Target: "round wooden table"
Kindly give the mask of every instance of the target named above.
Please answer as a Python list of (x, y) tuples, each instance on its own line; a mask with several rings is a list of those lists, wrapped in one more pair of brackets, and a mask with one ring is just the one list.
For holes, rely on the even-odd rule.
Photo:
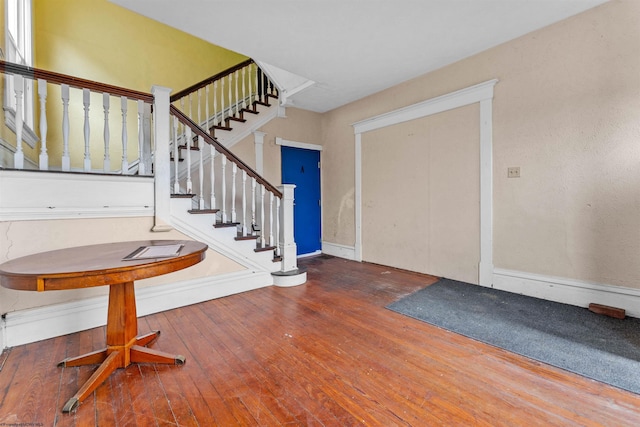
[(83, 355), (66, 359), (60, 362), (59, 366), (67, 367), (91, 364), (101, 365), (80, 389), (63, 407), (63, 412), (71, 412), (118, 368), (124, 368), (133, 363), (185, 364), (185, 357), (178, 355), (173, 355), (144, 347), (159, 337), (160, 331), (154, 331), (138, 337), (134, 281), (157, 276), (183, 269), (201, 262), (205, 257), (207, 245), (196, 241), (148, 240), (103, 244), (70, 248), (35, 254), (12, 260), (0, 265), (0, 283), (4, 288), (31, 291), (65, 290), (110, 285), (106, 332), (106, 348)]

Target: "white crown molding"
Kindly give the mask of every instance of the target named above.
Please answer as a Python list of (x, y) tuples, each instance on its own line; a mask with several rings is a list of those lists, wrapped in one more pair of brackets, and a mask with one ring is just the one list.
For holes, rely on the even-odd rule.
[(511, 292), (586, 308), (591, 303), (596, 303), (624, 309), (627, 315), (634, 317), (640, 317), (640, 290), (636, 289), (565, 278), (537, 274), (498, 268), (494, 270), (493, 288)]
[(498, 81), (496, 78), (488, 81), (440, 96), (429, 99), (419, 103), (414, 104), (360, 121), (352, 124), (355, 134), (359, 134), (404, 122), (424, 117), (493, 98), (493, 88)]
[(284, 146), (289, 147), (305, 149), (317, 151), (321, 151), (324, 149), (321, 145), (302, 142), (287, 140), (276, 136), (275, 141), (276, 145)]

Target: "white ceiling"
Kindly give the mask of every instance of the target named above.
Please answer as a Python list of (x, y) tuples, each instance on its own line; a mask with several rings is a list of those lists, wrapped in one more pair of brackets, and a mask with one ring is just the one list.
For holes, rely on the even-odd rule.
[(289, 102), (297, 107), (319, 112), (327, 111), (449, 64), (601, 4), (607, 0), (284, 0), (109, 0), (131, 10), (231, 50), (313, 81), (314, 85), (292, 96)]

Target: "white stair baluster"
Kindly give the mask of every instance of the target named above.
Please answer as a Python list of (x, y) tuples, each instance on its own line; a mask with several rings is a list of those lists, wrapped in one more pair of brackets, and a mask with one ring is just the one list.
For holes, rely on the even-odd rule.
[(232, 73), (228, 75), (228, 104), (229, 106), (228, 115), (230, 118), (233, 114), (233, 101), (232, 97), (233, 81), (233, 73)]
[(243, 67), (245, 68), (242, 68), (242, 108), (245, 109), (247, 108), (246, 99), (246, 75), (247, 67)]
[(173, 194), (180, 194), (179, 173), (179, 151), (178, 144), (179, 146), (178, 137), (178, 121), (177, 117), (173, 116), (172, 125), (173, 123), (173, 142), (172, 140), (173, 146), (174, 168), (174, 179)]
[(272, 246), (274, 245), (273, 221), (274, 217), (273, 209), (274, 205), (274, 196), (273, 192), (269, 191), (269, 245)]
[(255, 227), (257, 226), (256, 217), (256, 187), (257, 183), (256, 179), (252, 176), (251, 188), (252, 186), (251, 197), (252, 195), (251, 212), (251, 219), (252, 235), (255, 234)]
[(255, 69), (256, 69), (255, 78), (255, 84), (256, 82), (255, 91), (256, 96), (255, 94), (256, 101), (262, 101), (262, 99), (260, 91), (260, 81), (259, 83), (260, 77), (260, 70), (258, 66), (256, 64)]
[(209, 113), (209, 95), (210, 97), (209, 85), (207, 85), (205, 89), (205, 130), (209, 136), (210, 135), (211, 135), (209, 123), (210, 118)]
[[(198, 120), (197, 122), (200, 127), (203, 127), (203, 123), (201, 117), (201, 104), (202, 102), (201, 89), (197, 89), (197, 108)], [(199, 144), (199, 148), (202, 148), (201, 144), (200, 146)]]
[(143, 158), (144, 136), (144, 103), (141, 99), (137, 101), (138, 113), (138, 175), (146, 175), (145, 164)]
[(223, 78), (219, 81), (221, 81), (221, 113), (220, 126), (226, 126), (225, 119), (225, 79)]
[(121, 174), (125, 175), (128, 174), (128, 152), (127, 154), (128, 146), (127, 119), (128, 101), (127, 97), (121, 95), (122, 128), (122, 153)]
[(201, 210), (205, 208), (204, 197), (203, 198), (204, 190), (204, 158), (203, 160), (204, 154), (204, 139), (200, 134), (198, 137), (198, 146), (200, 147), (199, 166), (199, 171), (198, 169), (199, 177), (199, 192), (198, 197), (199, 203), (198, 205)]
[(210, 149), (210, 181), (211, 185), (210, 198), (210, 209), (216, 209), (215, 186), (215, 168), (214, 163), (216, 151), (214, 145), (209, 145)]
[(61, 84), (61, 97), (63, 105), (62, 131), (63, 135), (63, 152), (61, 162), (61, 166), (63, 171), (70, 171), (69, 137), (69, 113), (68, 109), (69, 105), (69, 86), (65, 84)]
[(227, 222), (226, 203), (226, 165), (227, 159), (224, 153), (221, 157), (221, 199), (222, 197), (221, 206), (221, 220), (224, 224)]
[(240, 105), (239, 94), (239, 83), (238, 78), (239, 74), (239, 70), (236, 70), (234, 80), (235, 78), (235, 103), (234, 101), (235, 106), (235, 110), (236, 116), (240, 117), (239, 116), (239, 109)]
[(247, 173), (245, 169), (242, 172), (242, 222), (241, 220), (242, 228), (242, 236), (247, 236), (247, 226), (246, 221), (247, 217), (246, 206), (246, 189)]
[(110, 136), (109, 121), (110, 99), (110, 95), (107, 93), (103, 93), (103, 100), (104, 122), (104, 129), (103, 133), (104, 145), (104, 151), (103, 170), (105, 173), (109, 173), (111, 169), (110, 162)]
[(217, 98), (218, 100), (217, 93), (217, 88), (218, 84), (216, 80), (213, 84), (213, 126), (217, 126), (219, 122), (217, 120), (217, 103), (218, 105)]
[(248, 95), (249, 101), (249, 108), (253, 109), (254, 108), (253, 101), (253, 93), (252, 86), (253, 80), (252, 76), (253, 64), (249, 64), (248, 69), (249, 70), (248, 75), (248, 91), (249, 97)]
[(184, 127), (185, 129), (184, 138), (186, 154), (187, 176), (186, 190), (187, 194), (192, 194), (192, 190), (191, 167), (191, 147), (192, 131), (189, 126), (185, 125)]
[(275, 222), (276, 228), (275, 239), (276, 237), (275, 250), (275, 254), (276, 256), (280, 256), (280, 200), (281, 200), (278, 196), (276, 199), (276, 217)]
[(90, 101), (90, 89), (83, 89), (83, 97), (84, 119), (84, 143), (85, 147), (84, 156), (84, 171), (86, 172), (91, 171), (91, 164), (90, 141), (90, 121), (89, 117)]
[(47, 88), (47, 82), (43, 79), (38, 79), (38, 92), (40, 103), (40, 134), (41, 150), (39, 158), (39, 166), (40, 170), (48, 170), (47, 136), (47, 121), (46, 110)]
[(236, 183), (237, 169), (237, 165), (234, 161), (232, 164), (232, 173), (231, 196), (231, 222), (235, 223), (237, 218), (236, 217)]
[(260, 237), (262, 247), (266, 246), (265, 229), (264, 230), (265, 222), (265, 212), (264, 205), (265, 187), (262, 183), (260, 186), (260, 216), (261, 222), (260, 226), (261, 234), (261, 239)]
[(14, 154), (14, 169), (24, 169), (24, 154), (22, 146), (23, 122), (23, 103), (24, 83), (24, 79), (22, 75), (16, 75), (13, 76), (14, 82), (14, 89), (16, 102), (15, 107), (15, 116), (16, 138), (16, 151)]

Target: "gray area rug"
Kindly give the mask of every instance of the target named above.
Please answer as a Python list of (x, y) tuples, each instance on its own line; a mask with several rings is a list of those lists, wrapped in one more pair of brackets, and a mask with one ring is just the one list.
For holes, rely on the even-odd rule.
[(593, 313), (587, 309), (511, 293), (447, 279), (442, 279), (436, 283), (391, 304), (386, 308), (448, 330), (510, 351), (635, 393), (640, 394), (640, 318), (616, 319)]

